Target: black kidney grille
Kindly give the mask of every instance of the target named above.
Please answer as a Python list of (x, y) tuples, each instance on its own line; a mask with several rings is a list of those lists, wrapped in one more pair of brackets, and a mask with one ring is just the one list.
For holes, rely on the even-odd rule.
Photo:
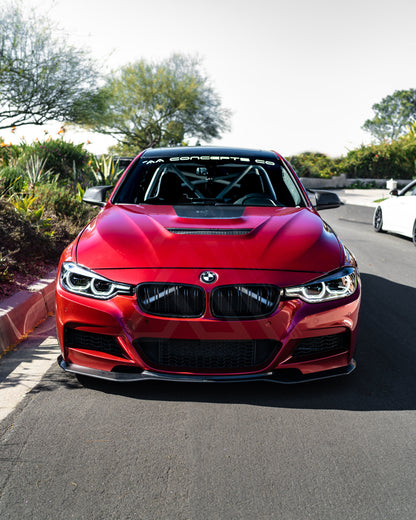
[(206, 301), (205, 293), (201, 287), (183, 284), (168, 284), (150, 283), (139, 285), (137, 291), (137, 298), (140, 308), (146, 313), (160, 316), (183, 317), (201, 317), (205, 311)]
[(280, 343), (270, 340), (219, 341), (172, 339), (152, 339), (142, 338), (134, 341), (134, 346), (143, 357), (147, 363), (154, 367), (167, 370), (202, 371), (213, 371), (217, 372), (235, 371), (251, 369), (263, 365), (275, 355), (280, 347)]
[(115, 336), (113, 336), (95, 333), (87, 332), (80, 330), (66, 327), (64, 331), (64, 341), (65, 347), (82, 349), (103, 352), (119, 357), (126, 357), (124, 352)]
[(211, 311), (214, 317), (235, 318), (254, 318), (269, 315), (275, 310), (279, 302), (280, 294), (280, 288), (270, 285), (258, 285), (252, 284), (248, 285), (225, 286), (214, 289), (211, 296)]

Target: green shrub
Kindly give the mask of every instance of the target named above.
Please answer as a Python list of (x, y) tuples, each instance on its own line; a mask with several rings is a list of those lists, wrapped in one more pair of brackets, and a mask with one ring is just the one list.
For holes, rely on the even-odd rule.
[(92, 157), (90, 153), (85, 149), (83, 143), (75, 145), (71, 142), (64, 141), (63, 139), (46, 139), (48, 140), (35, 142), (25, 151), (25, 155), (31, 155), (35, 154), (45, 160), (44, 170), (52, 170), (53, 174), (58, 177), (59, 184), (64, 185), (71, 185), (75, 186), (79, 181), (83, 184), (87, 183), (91, 176), (90, 169)]
[(106, 155), (102, 154), (99, 158), (95, 158), (92, 167), (92, 172), (94, 179), (94, 184), (101, 185), (115, 185), (120, 177), (124, 170), (119, 167), (119, 159), (115, 159), (112, 155)]
[(57, 217), (71, 222), (71, 232), (78, 231), (92, 219), (97, 213), (97, 209), (80, 202), (75, 195), (70, 192), (64, 187), (53, 184), (43, 184), (36, 187), (35, 192), (36, 198), (35, 207), (44, 207), (47, 212), (51, 213)]
[(19, 145), (9, 144), (5, 144), (2, 138), (0, 138), (0, 168), (8, 166), (16, 166), (17, 162), (19, 158), (22, 154), (24, 150), (25, 144)]
[(25, 165), (25, 169), (26, 177), (28, 184), (28, 188), (33, 190), (35, 186), (48, 182), (51, 177), (53, 173), (52, 170), (46, 170), (45, 167), (46, 161), (46, 157), (42, 158), (35, 154), (30, 154), (32, 155), (28, 156)]
[(338, 173), (338, 169), (339, 159), (332, 159), (323, 153), (309, 152), (305, 152), (300, 154), (289, 157), (288, 159), (294, 169), (299, 177), (313, 177), (330, 178)]
[(361, 147), (351, 151), (341, 160), (341, 170), (351, 178), (394, 179), (411, 179), (415, 174), (416, 148), (416, 140), (406, 140), (402, 138), (388, 143), (375, 144)]
[(28, 270), (36, 270), (37, 262), (43, 261), (56, 262), (65, 244), (69, 242), (69, 235), (64, 236), (61, 234), (58, 238), (46, 235), (44, 230), (33, 224), (27, 216), (21, 212), (17, 211), (10, 202), (4, 199), (0, 199), (0, 255), (4, 259), (3, 266), (3, 274), (9, 273), (12, 266), (14, 271), (24, 272)]
[(25, 172), (23, 168), (19, 166), (6, 166), (0, 170), (0, 195), (10, 195), (21, 192), (24, 186), (25, 182)]

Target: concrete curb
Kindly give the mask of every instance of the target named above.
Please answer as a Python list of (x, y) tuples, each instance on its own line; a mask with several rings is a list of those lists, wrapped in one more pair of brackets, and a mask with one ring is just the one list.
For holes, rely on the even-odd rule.
[(49, 315), (54, 312), (55, 298), (55, 289), (56, 269), (44, 278), (29, 286), (27, 290), (18, 293), (0, 303), (0, 355), (17, 343)]
[(390, 197), (389, 190), (385, 189), (337, 189), (332, 191), (336, 192), (340, 198), (345, 204), (352, 205), (365, 206), (375, 208), (379, 204), (374, 201)]

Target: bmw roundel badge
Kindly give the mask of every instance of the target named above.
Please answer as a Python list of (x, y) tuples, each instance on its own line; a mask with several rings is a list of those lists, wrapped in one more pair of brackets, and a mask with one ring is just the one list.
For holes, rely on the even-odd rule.
[(211, 284), (218, 280), (218, 276), (215, 272), (209, 271), (205, 271), (200, 274), (200, 281), (207, 284)]

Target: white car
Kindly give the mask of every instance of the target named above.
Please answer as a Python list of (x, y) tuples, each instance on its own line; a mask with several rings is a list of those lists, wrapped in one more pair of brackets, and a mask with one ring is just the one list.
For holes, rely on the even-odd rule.
[(413, 238), (413, 242), (416, 246), (416, 180), (414, 180), (403, 189), (401, 191), (393, 190), (390, 193), (391, 197), (381, 202), (375, 210), (373, 220), (374, 229), (378, 232), (387, 231)]

